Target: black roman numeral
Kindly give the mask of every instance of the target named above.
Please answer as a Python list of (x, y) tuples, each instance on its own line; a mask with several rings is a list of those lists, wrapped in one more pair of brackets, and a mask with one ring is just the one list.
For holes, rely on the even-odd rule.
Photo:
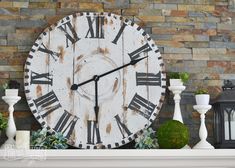
[(128, 108), (137, 112), (141, 115), (147, 119), (149, 119), (151, 116), (156, 106), (157, 105), (155, 105), (149, 101), (142, 97), (136, 93), (132, 100), (131, 101), (128, 107)]
[(119, 30), (119, 31), (115, 38), (112, 42), (112, 43), (117, 44), (117, 42), (119, 39), (122, 33), (127, 25), (128, 24), (123, 23), (120, 29)]
[(101, 143), (102, 143), (100, 135), (99, 127), (97, 125), (96, 121), (88, 120), (87, 123), (87, 144), (94, 144), (95, 142), (95, 136), (96, 138), (96, 144)]
[(43, 73), (41, 74), (31, 71), (31, 79), (30, 84), (45, 84), (52, 85), (52, 80), (53, 82), (52, 76), (48, 73)]
[(120, 118), (119, 115), (117, 115), (113, 117), (115, 118), (120, 131), (123, 137), (123, 140), (126, 136), (125, 135), (127, 134), (129, 136), (132, 134), (125, 124), (123, 122), (122, 123)]
[(75, 30), (70, 21), (67, 22), (58, 27), (59, 29), (65, 33), (66, 39), (66, 48), (69, 47), (68, 42), (69, 41), (73, 44), (80, 40), (80, 39), (77, 34)]
[[(87, 16), (87, 19), (89, 28), (85, 37), (86, 38), (104, 38), (104, 32), (103, 28), (104, 22), (104, 17), (102, 16), (98, 16), (92, 19), (91, 20), (91, 16)], [(94, 28), (93, 25), (94, 21), (95, 23)], [(90, 35), (89, 37), (87, 36)]]
[(36, 106), (40, 113), (44, 113), (40, 115), (42, 116), (40, 117), (44, 118), (45, 117), (54, 111), (61, 107), (61, 104), (60, 104), (58, 99), (55, 94), (54, 91), (50, 91), (50, 92), (34, 100), (33, 100)]
[(42, 45), (37, 49), (40, 51), (46, 53), (50, 56), (56, 61), (60, 56), (60, 53), (52, 51), (53, 50), (49, 50), (42, 42)]
[(74, 116), (67, 111), (65, 109), (64, 112), (62, 115), (54, 128), (55, 131), (58, 132), (62, 132), (65, 137), (65, 138), (69, 139), (73, 131), (75, 126), (78, 119), (78, 117), (76, 116)]
[(148, 43), (146, 43), (146, 44), (142, 46), (134, 51), (130, 53), (127, 54), (129, 55), (131, 60), (134, 60), (139, 58), (141, 53), (151, 51), (152, 50)]
[(161, 86), (161, 72), (159, 71), (160, 72), (156, 74), (152, 73), (148, 73), (136, 72), (136, 85), (141, 85), (156, 86)]

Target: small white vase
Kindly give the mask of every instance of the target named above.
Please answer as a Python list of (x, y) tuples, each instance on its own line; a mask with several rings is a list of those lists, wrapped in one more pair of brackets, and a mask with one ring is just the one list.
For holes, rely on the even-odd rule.
[(209, 105), (210, 95), (208, 94), (197, 94), (199, 95), (195, 95), (196, 103), (198, 105)]
[(18, 96), (18, 89), (5, 89), (5, 96)]
[(183, 86), (183, 83), (181, 79), (170, 79), (170, 86)]

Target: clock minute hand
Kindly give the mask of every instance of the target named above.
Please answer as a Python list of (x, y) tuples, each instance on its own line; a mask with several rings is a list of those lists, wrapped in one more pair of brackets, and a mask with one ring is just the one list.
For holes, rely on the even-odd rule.
[(146, 58), (148, 56), (141, 58), (133, 60), (132, 59), (129, 63), (114, 69), (104, 73), (98, 76), (101, 77), (102, 77), (114, 72), (119, 70), (130, 65), (134, 65), (140, 61)]
[[(147, 55), (146, 57), (144, 57), (137, 59), (132, 60), (128, 63), (119, 67), (104, 73), (100, 75), (96, 75), (100, 78), (114, 72), (126, 67), (130, 65), (134, 65), (140, 61), (148, 57)], [(95, 78), (94, 77), (88, 80), (78, 84), (74, 84), (71, 86), (71, 90), (77, 90), (79, 86), (81, 86), (90, 82), (95, 81)]]

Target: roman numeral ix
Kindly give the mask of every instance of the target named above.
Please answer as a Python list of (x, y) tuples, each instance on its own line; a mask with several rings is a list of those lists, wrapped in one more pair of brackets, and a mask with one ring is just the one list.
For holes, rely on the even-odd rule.
[[(104, 22), (104, 18), (103, 16), (99, 16), (95, 17), (92, 19), (91, 20), (91, 16), (87, 16), (87, 20), (89, 28), (85, 37), (86, 38), (104, 38), (104, 32), (103, 28)], [(93, 24), (94, 23), (96, 24)]]
[(157, 105), (155, 105), (149, 101), (142, 97), (136, 93), (130, 103), (128, 107), (128, 108), (137, 112), (144, 117), (149, 120), (149, 119), (151, 116), (156, 106)]
[(52, 51), (53, 50), (50, 50), (42, 43), (40, 47), (39, 46), (38, 51), (40, 51), (45, 53), (52, 57), (55, 61), (60, 57), (60, 53)]
[(31, 79), (30, 84), (45, 84), (52, 85), (52, 76), (48, 73), (43, 73), (41, 74), (31, 71)]
[(73, 44), (80, 40), (80, 39), (77, 34), (75, 30), (70, 21), (67, 22), (58, 27), (59, 29), (65, 33), (66, 39), (66, 48), (69, 47), (68, 42), (69, 41)]
[(87, 144), (95, 144), (95, 137), (96, 139), (96, 144), (101, 143), (102, 143), (100, 134), (99, 127), (97, 125), (96, 121), (88, 120), (87, 123)]
[(55, 94), (54, 91), (50, 91), (50, 92), (34, 100), (33, 100), (36, 106), (40, 113), (44, 113), (40, 115), (42, 116), (40, 117), (44, 118), (45, 117), (54, 111), (61, 107), (61, 104), (60, 104), (58, 99)]
[(152, 73), (148, 73), (136, 72), (136, 85), (141, 85), (156, 86), (161, 86), (161, 72), (159, 71), (160, 72), (156, 74)]
[(142, 46), (134, 51), (130, 53), (127, 54), (129, 55), (131, 60), (134, 60), (139, 58), (141, 53), (151, 51), (152, 50), (148, 43), (146, 43), (146, 44)]
[(130, 136), (132, 134), (125, 124), (123, 122), (122, 123), (120, 118), (119, 115), (117, 115), (113, 117), (115, 118), (119, 129), (123, 137), (123, 140), (126, 136), (126, 135)]
[(65, 109), (64, 112), (58, 121), (55, 127), (54, 128), (55, 131), (58, 132), (62, 132), (65, 137), (65, 138), (69, 139), (73, 131), (77, 121), (79, 118), (76, 116), (74, 116), (67, 111)]

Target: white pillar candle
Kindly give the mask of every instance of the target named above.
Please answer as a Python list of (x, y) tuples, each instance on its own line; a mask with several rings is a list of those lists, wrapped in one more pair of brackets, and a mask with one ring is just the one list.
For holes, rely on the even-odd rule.
[(29, 149), (30, 147), (30, 131), (24, 130), (19, 130), (21, 131), (16, 131), (16, 148), (19, 149)]

